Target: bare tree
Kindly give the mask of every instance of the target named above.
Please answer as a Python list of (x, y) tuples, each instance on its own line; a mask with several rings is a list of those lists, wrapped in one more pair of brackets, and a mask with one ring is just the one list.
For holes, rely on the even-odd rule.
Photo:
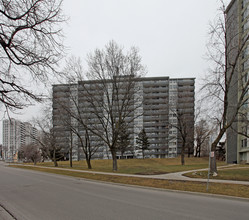
[[(82, 95), (78, 88), (78, 81), (83, 80), (83, 71), (82, 64), (80, 59), (72, 56), (67, 60), (66, 65), (64, 72), (66, 84), (62, 85), (63, 89), (60, 91), (60, 85), (55, 85), (53, 92), (53, 102), (54, 106), (53, 110), (54, 120), (54, 129), (68, 137), (66, 141), (69, 147), (69, 154), (70, 164), (72, 167), (72, 161), (73, 147), (81, 148), (84, 154), (88, 168), (92, 169), (91, 160), (94, 155), (98, 150), (100, 146), (100, 141), (92, 133), (89, 127), (91, 127), (91, 123), (89, 123), (90, 115), (85, 109), (85, 104), (78, 100)], [(57, 87), (59, 91), (58, 96), (56, 91)]]
[[(210, 24), (210, 41), (208, 47), (208, 55), (213, 67), (206, 79), (204, 88), (207, 95), (207, 102), (210, 107), (210, 114), (211, 112), (218, 127), (218, 132), (211, 145), (211, 151), (215, 153), (217, 145), (225, 133), (233, 124), (238, 118), (239, 112), (241, 111), (242, 107), (249, 100), (246, 97), (249, 83), (248, 78), (243, 77), (238, 74), (238, 71), (240, 67), (240, 57), (243, 56), (243, 52), (248, 41), (248, 33), (240, 40), (240, 31), (236, 22), (237, 18), (235, 12), (227, 13), (225, 3), (221, 0), (220, 14), (214, 24)], [(211, 171), (215, 176), (217, 173), (216, 158), (214, 154), (211, 160)], [(236, 96), (237, 92), (234, 93), (237, 85), (239, 85), (238, 92), (238, 96)]]
[(24, 79), (28, 77), (32, 77), (33, 81), (46, 81), (50, 73), (56, 73), (55, 66), (59, 61), (61, 59), (63, 50), (61, 29), (60, 24), (65, 21), (61, 8), (62, 0), (14, 0), (10, 1), (2, 0), (0, 2), (0, 88), (0, 101), (5, 107), (7, 111), (10, 110), (21, 109), (31, 103), (32, 100), (41, 101), (41, 97), (28, 89)]
[(57, 161), (62, 160), (64, 157), (61, 146), (57, 145), (56, 142), (56, 137), (55, 132), (53, 128), (52, 120), (51, 99), (49, 99), (45, 106), (45, 107), (43, 111), (43, 115), (39, 118), (34, 119), (34, 123), (40, 131), (41, 136), (39, 136), (36, 140), (38, 144), (39, 144), (43, 159), (50, 158), (53, 162), (55, 167), (59, 166), (58, 165)]
[(169, 126), (175, 128), (177, 131), (176, 139), (178, 140), (181, 145), (181, 164), (184, 165), (185, 163), (185, 153), (188, 152), (189, 157), (192, 152), (193, 148), (193, 141), (194, 143), (193, 136), (194, 129), (193, 124), (193, 115), (190, 113), (184, 111), (186, 110), (178, 108), (175, 110), (170, 109), (170, 113), (174, 115), (175, 119), (174, 120), (169, 122)]
[(195, 157), (199, 157), (201, 156), (201, 152), (204, 150), (206, 142), (208, 141), (212, 132), (212, 129), (210, 129), (206, 121), (207, 120), (201, 119), (200, 121), (196, 122), (195, 129), (195, 136), (196, 146), (195, 153)]
[(65, 83), (73, 84), (77, 84), (79, 80), (80, 81), (84, 80), (84, 70), (82, 64), (82, 59), (81, 61), (80, 57), (76, 57), (72, 55), (69, 58), (65, 59), (66, 64), (64, 69), (63, 71), (63, 75), (62, 79), (64, 79)]
[(88, 81), (83, 81), (79, 83), (79, 89), (82, 95), (79, 99), (79, 103), (84, 103), (87, 111), (89, 115), (89, 119), (87, 123), (88, 127), (94, 135), (98, 136), (102, 140), (103, 145), (107, 145), (112, 155), (113, 163), (113, 170), (117, 171), (117, 143), (120, 132), (121, 125), (125, 122), (129, 126), (140, 113), (135, 114), (135, 111), (142, 105), (143, 101), (141, 96), (136, 95), (138, 90), (140, 89), (136, 83), (136, 79), (145, 73), (145, 69), (141, 64), (141, 59), (136, 48), (131, 48), (126, 55), (123, 49), (112, 40), (103, 50), (96, 49), (94, 53), (89, 55), (87, 60), (89, 68), (87, 74)]
[(27, 162), (33, 161), (34, 165), (41, 160), (41, 152), (39, 148), (36, 144), (30, 144), (28, 145), (22, 146), (20, 150), (18, 152), (18, 159), (21, 159)]
[(76, 143), (77, 147), (81, 147), (85, 156), (86, 161), (88, 168), (88, 169), (92, 169), (91, 160), (94, 155), (98, 150), (100, 147), (100, 141), (94, 137), (94, 136), (89, 128), (90, 125), (87, 124), (88, 119), (87, 115), (82, 113), (82, 110), (79, 105), (80, 105), (78, 101), (78, 95), (74, 96), (71, 92), (69, 95), (70, 106), (69, 106), (63, 102), (59, 103), (60, 107), (63, 112), (60, 113), (64, 115), (67, 114), (67, 116), (62, 119), (63, 126), (66, 127), (69, 134), (70, 144), (70, 163), (72, 166), (72, 152), (73, 146), (75, 143), (74, 139), (77, 139)]

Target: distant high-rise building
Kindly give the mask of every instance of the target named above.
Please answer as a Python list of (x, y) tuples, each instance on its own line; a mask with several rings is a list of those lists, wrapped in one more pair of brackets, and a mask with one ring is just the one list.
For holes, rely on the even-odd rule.
[(3, 148), (2, 153), (4, 161), (5, 160), (9, 160), (11, 161), (18, 158), (17, 157), (18, 151), (21, 146), (24, 146), (36, 142), (38, 135), (38, 130), (31, 125), (31, 124), (27, 122), (23, 122), (13, 119), (5, 119), (7, 120), (3, 120)]
[[(181, 113), (183, 117), (181, 119), (186, 121), (188, 129), (188, 137), (186, 151), (193, 152), (194, 124), (195, 78), (186, 78), (172, 79), (168, 77), (152, 77), (150, 78), (141, 78), (135, 79), (135, 92), (133, 95), (134, 101), (130, 107), (131, 112), (135, 105), (139, 107), (134, 110), (129, 116), (135, 119), (129, 124), (130, 142), (132, 146), (132, 150), (125, 154), (126, 157), (133, 157), (142, 158), (142, 153), (136, 147), (136, 138), (139, 132), (144, 128), (148, 137), (149, 144), (149, 150), (146, 151), (145, 156), (149, 158), (162, 158), (175, 157), (181, 153), (181, 142), (180, 133), (177, 127), (180, 118), (176, 115)], [(87, 86), (92, 89), (91, 95), (98, 96), (99, 102), (107, 102), (112, 93), (112, 85), (110, 80), (107, 84), (109, 94), (106, 96), (103, 91), (98, 91), (96, 85), (101, 82), (97, 80), (95, 81), (80, 81), (76, 84), (62, 84), (53, 86), (53, 129), (56, 139), (56, 144), (68, 151), (70, 144), (74, 142), (74, 159), (78, 158), (77, 136), (71, 133), (65, 123), (75, 124), (76, 129), (80, 129), (75, 119), (67, 111), (63, 111), (62, 106), (68, 106), (73, 111), (78, 111), (86, 117), (88, 113), (92, 111), (86, 100), (87, 93), (82, 85)], [(108, 147), (103, 145), (95, 155), (98, 158), (109, 158)], [(107, 120), (107, 114), (106, 109), (101, 108), (97, 111), (103, 111), (103, 120)], [(91, 123), (98, 123), (99, 119), (92, 116)], [(77, 103), (78, 109), (73, 105)], [(118, 100), (114, 102), (118, 105)], [(70, 97), (74, 97), (73, 101)], [(125, 84), (125, 76), (124, 81)]]
[[(249, 0), (232, 0), (228, 6), (226, 10), (227, 20), (227, 43), (228, 47), (227, 49), (228, 55), (226, 64), (230, 66), (239, 54), (238, 60), (235, 67), (235, 74), (232, 80), (228, 96), (229, 101), (228, 116), (228, 120), (232, 117), (239, 99), (241, 92), (242, 87), (248, 82), (249, 66), (249, 44), (244, 41), (248, 41), (249, 27)], [(237, 116), (231, 128), (227, 129), (227, 148), (226, 157), (228, 163), (241, 162), (245, 162), (249, 163), (249, 155), (248, 132), (248, 123), (249, 113), (248, 102), (245, 102), (241, 107)], [(247, 99), (248, 97), (248, 92), (244, 98)]]

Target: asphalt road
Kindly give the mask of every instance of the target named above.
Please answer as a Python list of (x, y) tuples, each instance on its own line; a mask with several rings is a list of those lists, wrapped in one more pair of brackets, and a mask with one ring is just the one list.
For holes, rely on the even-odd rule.
[[(0, 164), (0, 205), (4, 207), (18, 220), (38, 220), (42, 219), (47, 220), (63, 220), (76, 219), (93, 220), (98, 219), (105, 220), (134, 219), (138, 220), (183, 219), (242, 219), (249, 219), (249, 202), (233, 199), (220, 198), (184, 193), (180, 193), (156, 190), (99, 183), (85, 180), (19, 169), (6, 167)], [(1, 208), (0, 210), (0, 220), (1, 218)]]

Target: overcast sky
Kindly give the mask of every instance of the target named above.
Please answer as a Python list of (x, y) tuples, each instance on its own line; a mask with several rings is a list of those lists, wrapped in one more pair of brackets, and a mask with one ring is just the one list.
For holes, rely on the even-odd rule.
[[(110, 40), (114, 40), (120, 45), (128, 49), (132, 46), (138, 47), (142, 58), (142, 62), (147, 68), (148, 72), (147, 76), (169, 76), (173, 78), (178, 77), (195, 77), (197, 86), (209, 67), (205, 58), (206, 46), (208, 39), (208, 33), (209, 23), (214, 20), (220, 6), (220, 0), (119, 0), (64, 0), (63, 11), (70, 18), (64, 28), (65, 41), (68, 55), (73, 55), (79, 57), (84, 61), (87, 54), (98, 48), (103, 48)], [(38, 108), (35, 107), (24, 110), (20, 116), (12, 116), (21, 120), (29, 120), (33, 117), (39, 115)]]
[(96, 48), (103, 48), (109, 40), (114, 40), (119, 44), (127, 48), (134, 46), (138, 47), (144, 63), (148, 69), (148, 76), (192, 77), (198, 77), (206, 71), (207, 67), (204, 57), (206, 52), (206, 45), (208, 38), (208, 28), (209, 22), (213, 20), (217, 14), (217, 10), (219, 7), (219, 0), (179, 0), (175, 1), (169, 0), (83, 0), (79, 1), (73, 0), (64, 0), (65, 13), (71, 16), (68, 24), (64, 30), (67, 37), (66, 44), (70, 47), (69, 52), (84, 59), (87, 53), (91, 52)]

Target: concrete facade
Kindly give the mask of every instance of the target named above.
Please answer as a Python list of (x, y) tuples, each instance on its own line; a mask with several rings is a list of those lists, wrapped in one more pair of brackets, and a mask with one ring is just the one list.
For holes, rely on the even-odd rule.
[[(249, 0), (232, 0), (226, 10), (227, 16), (227, 31), (228, 53), (228, 64), (233, 63), (236, 58), (238, 54), (240, 55), (236, 64), (235, 69), (235, 74), (233, 78), (229, 94), (228, 95), (229, 101), (228, 116), (228, 120), (231, 118), (236, 110), (236, 105), (240, 97), (243, 86), (248, 82), (249, 66), (249, 43), (247, 39), (249, 31)], [(249, 145), (247, 136), (248, 134), (248, 114), (249, 110), (248, 105), (248, 101), (246, 101), (241, 107), (235, 121), (232, 126), (232, 127), (227, 130), (227, 162), (230, 163), (239, 162), (237, 163), (244, 162), (249, 163)], [(248, 93), (244, 96), (244, 100), (248, 100)], [(229, 69), (233, 66), (228, 65)], [(242, 49), (241, 52), (238, 50)], [(244, 135), (240, 135), (243, 133)]]
[[(193, 128), (190, 132), (190, 139), (188, 145), (191, 152), (193, 151), (194, 123), (195, 78), (173, 79), (166, 77), (154, 77), (150, 78), (142, 78), (136, 79), (135, 86), (134, 98), (132, 115), (135, 119), (129, 124), (130, 142), (133, 148), (124, 155), (129, 158), (133, 157), (142, 158), (142, 152), (136, 149), (136, 138), (139, 132), (144, 128), (147, 134), (150, 145), (149, 150), (146, 151), (145, 156), (149, 158), (161, 158), (176, 157), (181, 151), (181, 142), (179, 136), (179, 132), (174, 124), (177, 125), (178, 122), (176, 112), (182, 112), (188, 121), (188, 127)], [(92, 109), (87, 105), (86, 94), (82, 85), (88, 84), (91, 95), (98, 97), (99, 102), (107, 102), (106, 98), (98, 85), (98, 81), (83, 81), (73, 85), (67, 84), (53, 86), (53, 125), (56, 136), (57, 144), (61, 146), (66, 150), (70, 143), (70, 133), (68, 128), (62, 121), (63, 117), (66, 121), (70, 121), (77, 126), (77, 123), (66, 111), (61, 108), (59, 103), (63, 103), (63, 105), (67, 105), (74, 111), (72, 102), (76, 101), (82, 115), (87, 118)], [(106, 146), (103, 144), (94, 157), (106, 159), (110, 157), (110, 153)], [(74, 139), (74, 159), (78, 158), (77, 136)], [(98, 118), (91, 117), (91, 121), (94, 125), (98, 124)], [(91, 142), (97, 142), (99, 138), (95, 137)], [(103, 117), (108, 114), (102, 109)], [(111, 84), (109, 84), (109, 90), (111, 96)], [(72, 99), (72, 89), (74, 94)], [(137, 109), (133, 107), (138, 105)]]

